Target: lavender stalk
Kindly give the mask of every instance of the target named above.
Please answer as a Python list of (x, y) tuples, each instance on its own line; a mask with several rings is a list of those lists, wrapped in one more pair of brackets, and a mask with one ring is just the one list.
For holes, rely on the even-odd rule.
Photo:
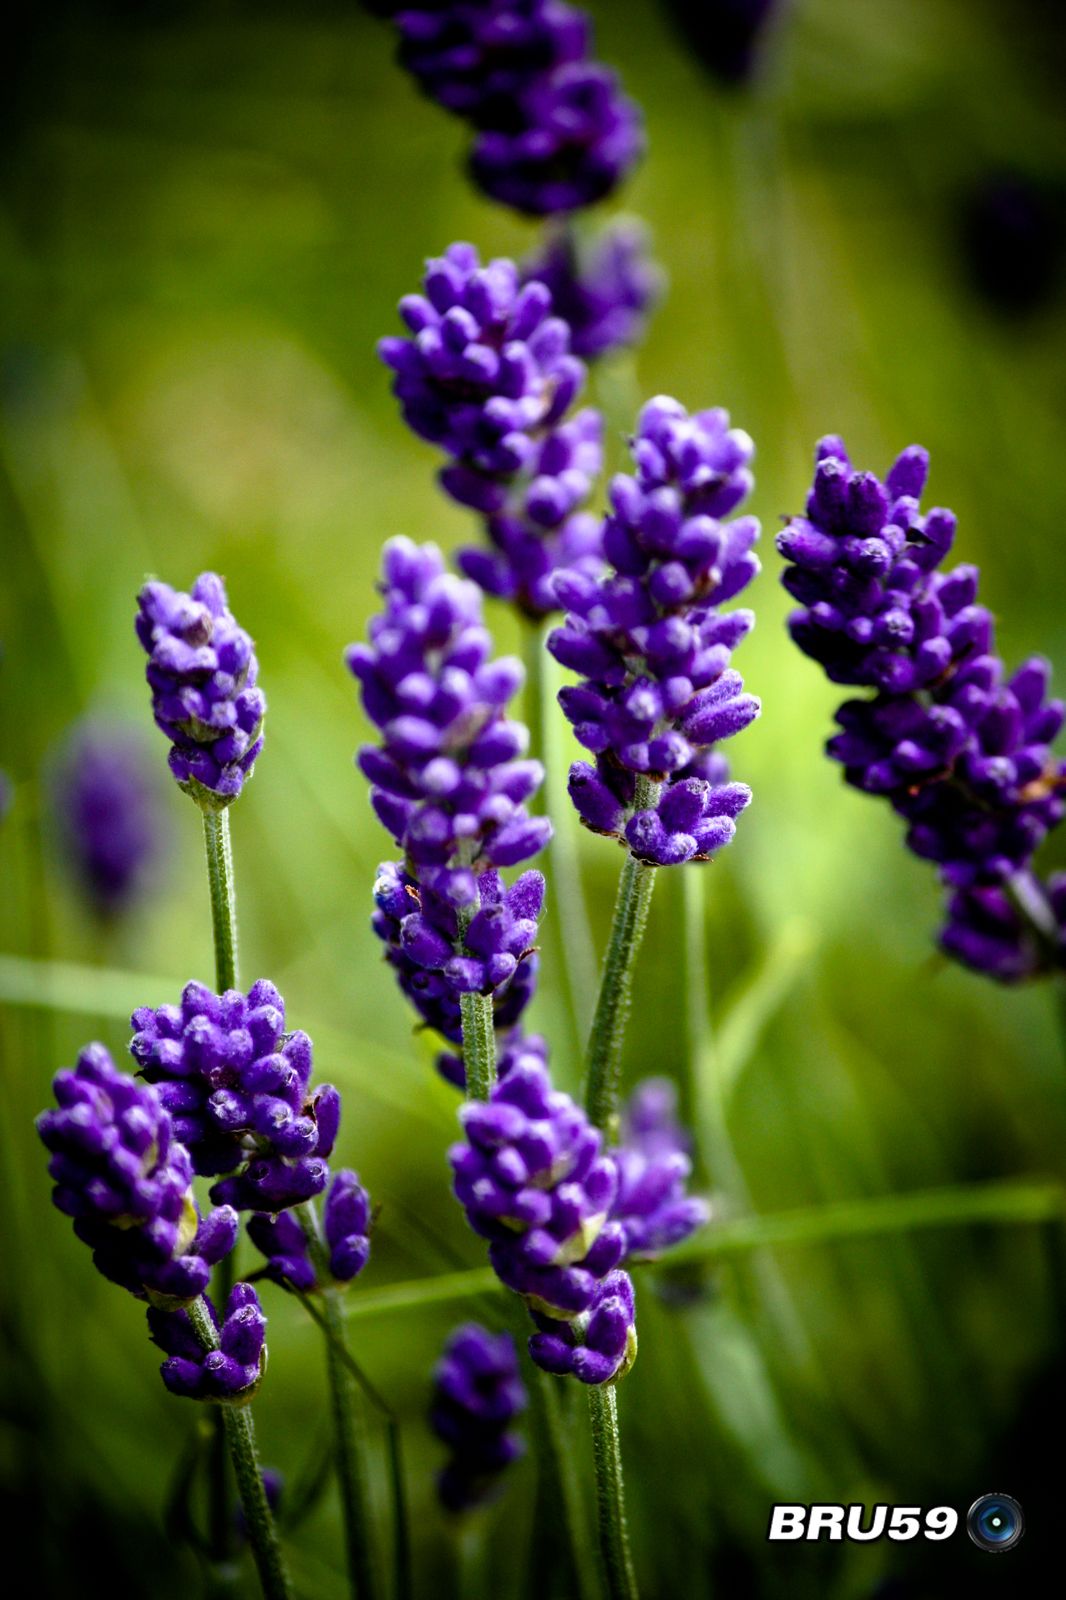
[(596, 1472), (598, 1517), (601, 1549), (605, 1564), (611, 1600), (637, 1600), (638, 1591), (629, 1547), (616, 1394), (613, 1383), (588, 1388), (588, 1401)]

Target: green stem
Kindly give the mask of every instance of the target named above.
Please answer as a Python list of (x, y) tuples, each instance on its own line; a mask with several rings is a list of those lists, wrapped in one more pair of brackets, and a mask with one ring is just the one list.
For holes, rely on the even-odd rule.
[(543, 1485), (553, 1501), (560, 1503), (571, 1565), (579, 1600), (597, 1600), (599, 1585), (586, 1534), (585, 1519), (574, 1451), (568, 1438), (561, 1408), (557, 1379), (537, 1368), (532, 1391), (532, 1421), (536, 1436)]
[(230, 837), (228, 808), (220, 811), (202, 811), (213, 929), (217, 991), (222, 993), (237, 986), (239, 981), (236, 897)]
[[(617, 1112), (622, 1046), (630, 1007), (633, 971), (645, 932), (657, 868), (637, 860), (628, 851), (623, 865), (595, 1011), (587, 1048), (585, 1102), (591, 1120), (602, 1129), (610, 1130)], [(634, 810), (650, 809), (657, 802), (658, 786), (645, 778), (637, 778)]]
[[(365, 1417), (361, 1397), (357, 1394), (346, 1343), (343, 1297), (340, 1291), (329, 1287), (323, 1291), (321, 1315), (306, 1296), (304, 1301), (325, 1335), (328, 1376), (344, 1525), (349, 1583), (353, 1600), (374, 1600), (380, 1591), (372, 1538), (373, 1521), (368, 1473), (366, 1467), (367, 1441)], [(329, 1282), (329, 1262), (313, 1200), (297, 1208), (316, 1272), (321, 1282)]]
[(637, 1600), (637, 1586), (628, 1542), (616, 1393), (614, 1384), (589, 1387), (588, 1399), (595, 1465), (600, 1543), (611, 1600)]
[[(244, 1511), (249, 1537), (265, 1600), (293, 1600), (293, 1590), (284, 1562), (276, 1527), (263, 1484), (250, 1405), (221, 1404), (218, 1408)], [(204, 1350), (213, 1351), (219, 1348), (218, 1334), (202, 1296), (188, 1306), (190, 1319)]]
[(707, 973), (705, 927), (706, 879), (703, 868), (691, 865), (680, 873), (684, 922), (684, 968), (683, 972), (686, 1036), (686, 1079), (682, 1109), (683, 1119), (689, 1127), (702, 1127), (703, 1064), (710, 1051), (711, 1035)]
[(461, 997), (462, 1036), (468, 1098), (487, 1102), (496, 1080), (496, 1053), (492, 994), (463, 993)]

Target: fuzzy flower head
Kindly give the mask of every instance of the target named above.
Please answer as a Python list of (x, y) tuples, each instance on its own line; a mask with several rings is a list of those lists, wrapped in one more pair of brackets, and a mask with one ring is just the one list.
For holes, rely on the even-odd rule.
[(550, 290), (554, 314), (564, 319), (570, 331), (570, 346), (576, 356), (591, 361), (638, 343), (643, 334), (649, 314), (662, 293), (662, 274), (650, 257), (647, 229), (635, 219), (617, 218), (586, 243), (568, 229), (553, 234), (541, 252), (522, 264), (523, 280), (541, 282)]
[(102, 918), (113, 919), (129, 909), (150, 887), (166, 843), (156, 782), (142, 741), (128, 729), (90, 722), (77, 727), (64, 744), (50, 787), (65, 856), (90, 907)]
[(617, 1192), (617, 1173), (611, 1157), (602, 1149), (602, 1136), (569, 1096), (553, 1089), (546, 1063), (530, 1040), (496, 1085), (488, 1102), (466, 1102), (459, 1112), (467, 1142), (453, 1147), (448, 1156), (454, 1172), (454, 1190), (474, 1231), (490, 1241), (490, 1260), (500, 1280), (536, 1310), (559, 1320), (574, 1317), (588, 1308), (598, 1280), (619, 1263), (624, 1249), (624, 1228), (608, 1220)]
[(176, 1134), (188, 1148), (195, 1170), (202, 1175), (234, 1174), (213, 1187), (212, 1198), (236, 1208), (275, 1212), (313, 1197), (324, 1189), (328, 1176), (327, 1161), (339, 1128), (340, 1097), (332, 1085), (311, 1086), (312, 1044), (305, 1032), (285, 1032), (285, 1004), (273, 984), (261, 979), (245, 994), (235, 990), (217, 995), (200, 983), (187, 984), (179, 1006), (142, 1008), (133, 1014), (131, 1053), (173, 1118)]
[[(560, 703), (579, 740), (597, 759), (571, 768), (570, 794), (586, 826), (624, 841), (638, 858), (661, 866), (708, 857), (734, 836), (736, 817), (752, 798), (746, 785), (727, 782), (727, 767), (714, 745), (747, 727), (761, 708), (730, 664), (732, 651), (754, 625), (751, 611), (719, 609), (747, 585), (760, 567), (752, 549), (760, 527), (750, 516), (724, 522), (751, 488), (752, 441), (718, 409), (689, 416), (677, 402), (661, 396), (644, 407), (632, 447), (636, 473), (615, 477), (603, 545), (614, 572), (600, 583), (564, 573), (555, 586), (568, 614), (547, 645), (559, 662), (582, 675), (583, 682), (560, 692)], [(637, 779), (659, 787), (651, 803), (638, 804)]]
[(204, 1298), (218, 1337), (218, 1348), (206, 1352), (186, 1311), (148, 1310), (149, 1331), (153, 1342), (167, 1354), (160, 1370), (165, 1386), (175, 1396), (196, 1400), (243, 1405), (253, 1398), (266, 1363), (265, 1331), (266, 1321), (253, 1285), (241, 1282), (233, 1286), (221, 1322), (211, 1300)]
[(529, 1340), (530, 1354), (536, 1365), (556, 1375), (571, 1376), (591, 1386), (617, 1382), (628, 1373), (636, 1358), (637, 1346), (634, 1293), (631, 1279), (626, 1271), (616, 1270), (609, 1273), (597, 1285), (586, 1311), (571, 1321), (555, 1321), (541, 1315), (535, 1316), (539, 1330)]
[(104, 1046), (94, 1043), (81, 1052), (75, 1068), (61, 1070), (52, 1082), (58, 1109), (46, 1110), (37, 1119), (37, 1130), (51, 1157), (48, 1170), (54, 1182), (53, 1203), (73, 1220), (76, 1235), (93, 1250), (95, 1264), (104, 1276), (141, 1298), (171, 1305), (194, 1299), (207, 1285), (211, 1267), (232, 1250), (237, 1234), (237, 1214), (225, 1205), (201, 1220), (192, 1192), (193, 1166), (155, 1089), (118, 1070)]
[(434, 1374), (434, 1388), (430, 1419), (434, 1432), (449, 1447), (450, 1457), (438, 1477), (438, 1493), (446, 1510), (457, 1513), (484, 1503), (497, 1491), (502, 1472), (524, 1453), (524, 1441), (513, 1427), (529, 1401), (520, 1377), (514, 1341), (507, 1333), (494, 1334), (477, 1324), (465, 1324), (451, 1333)]
[[(369, 1196), (353, 1170), (341, 1169), (334, 1175), (323, 1204), (322, 1243), (328, 1262), (330, 1286), (347, 1285), (363, 1270), (370, 1256), (371, 1206)], [(323, 1287), (304, 1228), (290, 1210), (278, 1214), (256, 1213), (248, 1220), (247, 1231), (254, 1244), (268, 1260), (266, 1275), (282, 1285), (307, 1293)]]
[(188, 595), (159, 582), (150, 582), (140, 591), (136, 633), (149, 658), (146, 670), (156, 722), (171, 742), (169, 766), (180, 787), (206, 809), (222, 810), (238, 797), (263, 743), (261, 730), (266, 701), (257, 686), (258, 664), (252, 640), (230, 613), (223, 581), (213, 573), (203, 573)]
[(692, 1172), (691, 1139), (677, 1117), (677, 1088), (666, 1078), (649, 1078), (637, 1085), (622, 1111), (619, 1144), (611, 1151), (620, 1177), (611, 1219), (621, 1223), (626, 1233), (626, 1259), (654, 1260), (665, 1250), (683, 1241), (709, 1220), (710, 1209), (705, 1199), (687, 1195), (687, 1184)]

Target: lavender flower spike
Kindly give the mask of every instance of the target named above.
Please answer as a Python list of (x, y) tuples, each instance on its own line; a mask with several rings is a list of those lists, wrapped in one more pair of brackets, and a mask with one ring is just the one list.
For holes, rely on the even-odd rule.
[(256, 1392), (266, 1361), (265, 1333), (266, 1323), (255, 1289), (248, 1283), (237, 1283), (230, 1294), (221, 1324), (212, 1302), (205, 1295), (205, 1302), (219, 1336), (219, 1349), (205, 1352), (187, 1311), (148, 1310), (150, 1337), (168, 1355), (160, 1369), (164, 1384), (170, 1392), (181, 1398), (246, 1405)]
[(602, 1136), (568, 1095), (553, 1090), (546, 1063), (535, 1049), (527, 1048), (495, 1085), (488, 1102), (466, 1102), (459, 1114), (468, 1143), (455, 1145), (448, 1154), (454, 1173), (454, 1190), (474, 1231), (490, 1241), (490, 1260), (500, 1280), (545, 1316), (566, 1320), (588, 1309), (600, 1279), (620, 1262), (624, 1249), (624, 1227), (608, 1220), (617, 1190), (617, 1174), (612, 1158), (602, 1150)]
[[(747, 785), (727, 782), (728, 768), (714, 745), (742, 730), (759, 715), (760, 705), (730, 666), (731, 652), (754, 625), (751, 611), (718, 609), (745, 587), (760, 567), (752, 549), (760, 530), (754, 517), (723, 521), (751, 489), (752, 441), (718, 409), (689, 416), (677, 401), (661, 396), (644, 406), (633, 445), (635, 476), (617, 475), (611, 486), (612, 509), (605, 528), (605, 553), (615, 572), (600, 584), (572, 572), (558, 575), (555, 588), (567, 611), (566, 621), (549, 636), (548, 647), (559, 662), (582, 675), (582, 684), (561, 690), (560, 703), (580, 742), (596, 757), (595, 766), (580, 761), (571, 768), (570, 794), (586, 827), (624, 841), (637, 859), (661, 866), (707, 858), (734, 837), (735, 819), (751, 800)], [(651, 805), (636, 806), (638, 777), (660, 786)]]
[(620, 1143), (612, 1151), (620, 1179), (611, 1217), (622, 1224), (626, 1237), (625, 1260), (653, 1260), (666, 1249), (681, 1242), (709, 1220), (710, 1208), (703, 1198), (687, 1196), (686, 1185), (692, 1171), (691, 1140), (676, 1117), (677, 1093), (675, 1085), (666, 1078), (649, 1078), (638, 1084), (621, 1113)]
[(529, 1339), (530, 1356), (538, 1366), (557, 1375), (570, 1375), (589, 1385), (615, 1383), (626, 1375), (636, 1358), (637, 1350), (634, 1291), (628, 1272), (617, 1270), (611, 1272), (598, 1284), (586, 1313), (570, 1322), (553, 1321), (543, 1316), (535, 1317), (540, 1330)]
[(587, 243), (567, 228), (553, 234), (541, 252), (522, 264), (523, 282), (539, 281), (551, 291), (553, 313), (564, 320), (570, 331), (570, 346), (576, 356), (591, 361), (637, 343), (643, 335), (649, 314), (662, 293), (662, 274), (650, 257), (647, 229), (638, 220), (622, 217), (611, 222)]
[(180, 787), (207, 810), (223, 810), (239, 795), (263, 743), (261, 730), (266, 700), (257, 686), (258, 664), (251, 639), (230, 613), (223, 581), (213, 573), (203, 573), (187, 595), (157, 581), (146, 584), (140, 593), (136, 632), (149, 658), (146, 674), (151, 689), (155, 721), (171, 741), (169, 766)]
[(95, 1266), (110, 1280), (157, 1305), (174, 1306), (195, 1299), (207, 1285), (211, 1267), (231, 1251), (237, 1236), (237, 1214), (225, 1205), (201, 1220), (192, 1192), (193, 1166), (155, 1089), (118, 1070), (103, 1045), (93, 1044), (81, 1052), (75, 1069), (59, 1071), (53, 1082), (58, 1109), (44, 1111), (37, 1119), (37, 1131), (51, 1154), (49, 1171), (55, 1183), (52, 1199), (57, 1208), (73, 1219), (75, 1234), (93, 1250)]
[(144, 745), (129, 729), (90, 722), (79, 725), (65, 742), (52, 784), (52, 796), (66, 856), (90, 906), (101, 918), (115, 918), (127, 910), (149, 889), (165, 843), (157, 789)]
[(382, 339), (380, 357), (395, 373), (394, 389), (409, 427), (451, 458), (439, 477), (446, 494), (483, 515), (491, 549), (464, 551), (459, 560), (464, 572), (492, 594), (514, 599), (532, 617), (554, 609), (551, 575), (561, 567), (596, 574), (601, 568), (599, 524), (580, 510), (602, 468), (600, 415), (588, 409), (569, 415), (586, 377), (583, 365), (570, 352), (569, 329), (552, 311), (551, 293), (543, 283), (521, 283), (517, 266), (503, 257), (483, 265), (474, 247), (459, 242), (427, 264), (423, 294), (406, 296), (399, 307), (412, 337)]
[(451, 1334), (435, 1371), (431, 1421), (435, 1433), (450, 1447), (450, 1458), (438, 1477), (438, 1494), (447, 1511), (461, 1512), (483, 1503), (496, 1492), (502, 1472), (524, 1453), (524, 1442), (512, 1428), (529, 1401), (520, 1377), (513, 1339), (506, 1333), (495, 1335), (474, 1323), (461, 1326)]
[(285, 1032), (285, 1004), (274, 985), (261, 979), (246, 994), (231, 990), (219, 996), (197, 982), (187, 984), (178, 1007), (142, 1008), (132, 1015), (131, 1053), (173, 1117), (176, 1133), (188, 1148), (195, 1171), (203, 1175), (234, 1174), (214, 1186), (211, 1198), (241, 1210), (280, 1211), (321, 1193), (328, 1179), (327, 1161), (338, 1132), (341, 1099), (332, 1085), (311, 1086), (312, 1044), (303, 1031)]
[(324, 1286), (318, 1280), (304, 1228), (290, 1210), (274, 1215), (258, 1212), (248, 1220), (247, 1231), (254, 1244), (269, 1259), (265, 1274), (280, 1284), (307, 1293), (328, 1286), (347, 1285), (361, 1272), (369, 1259), (371, 1214), (370, 1199), (354, 1171), (342, 1168), (335, 1175), (326, 1194), (323, 1210), (323, 1235), (329, 1258), (330, 1282)]

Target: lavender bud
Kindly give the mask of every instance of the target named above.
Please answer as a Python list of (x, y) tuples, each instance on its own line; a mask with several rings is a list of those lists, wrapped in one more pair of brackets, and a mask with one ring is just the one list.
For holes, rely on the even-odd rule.
[(168, 1355), (160, 1369), (165, 1387), (179, 1397), (219, 1403), (245, 1404), (253, 1398), (266, 1363), (265, 1331), (266, 1323), (255, 1289), (248, 1283), (238, 1283), (230, 1294), (222, 1322), (206, 1294), (203, 1299), (219, 1336), (219, 1349), (204, 1351), (187, 1311), (166, 1311), (153, 1307), (147, 1312), (151, 1340)]
[(51, 796), (65, 855), (90, 908), (101, 918), (120, 917), (148, 892), (157, 871), (166, 843), (157, 787), (142, 740), (127, 728), (88, 721), (73, 730), (63, 745), (51, 784)]
[(448, 1511), (459, 1512), (485, 1502), (496, 1492), (502, 1472), (524, 1453), (524, 1442), (512, 1427), (529, 1402), (520, 1377), (513, 1339), (506, 1333), (494, 1335), (477, 1324), (465, 1324), (452, 1332), (434, 1374), (434, 1391), (430, 1417), (433, 1430), (449, 1448), (450, 1458), (437, 1479), (441, 1502)]

